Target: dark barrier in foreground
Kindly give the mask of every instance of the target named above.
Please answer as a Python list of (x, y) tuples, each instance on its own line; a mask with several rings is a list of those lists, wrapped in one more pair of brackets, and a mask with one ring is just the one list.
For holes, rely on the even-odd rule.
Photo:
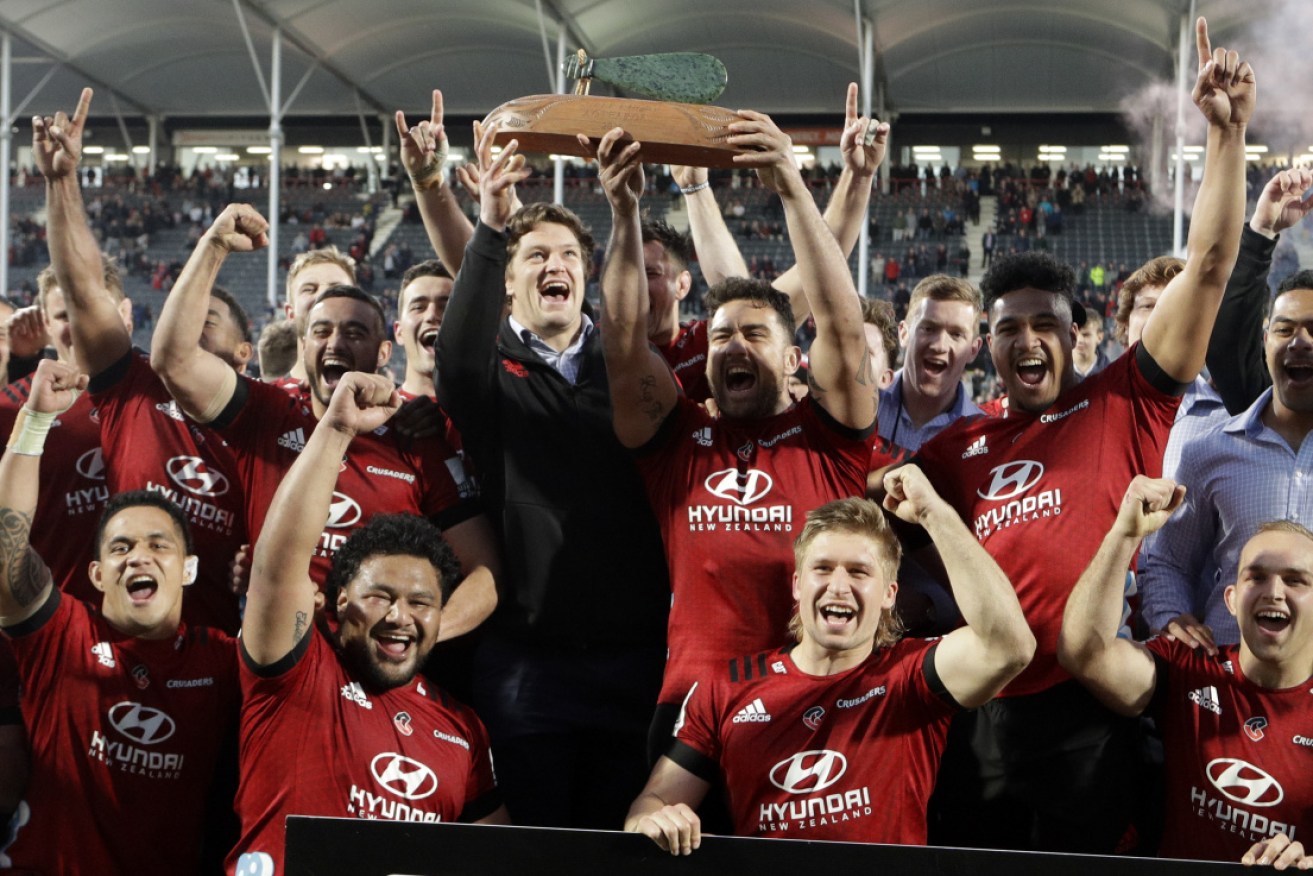
[(755, 876), (824, 873), (927, 874), (931, 876), (1117, 876), (1185, 876), (1189, 874), (1255, 873), (1241, 865), (1132, 858), (720, 837), (703, 838), (701, 848), (688, 857), (673, 858), (643, 836), (614, 832), (294, 817), (288, 820), (285, 876), (400, 876), (579, 876), (584, 873), (611, 876)]

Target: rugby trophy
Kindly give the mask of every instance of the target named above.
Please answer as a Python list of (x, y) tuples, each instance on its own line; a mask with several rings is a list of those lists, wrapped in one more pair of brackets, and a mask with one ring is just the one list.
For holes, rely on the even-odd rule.
[[(728, 125), (739, 118), (733, 111), (707, 104), (721, 94), (727, 82), (726, 68), (716, 57), (698, 53), (674, 53), (601, 59), (589, 58), (582, 49), (566, 64), (566, 75), (577, 81), (574, 94), (533, 95), (512, 100), (494, 109), (483, 121), (483, 127), (498, 126), (494, 144), (503, 145), (515, 138), (521, 152), (541, 152), (591, 157), (604, 134), (616, 126), (624, 127), (629, 141), (642, 142), (644, 162), (719, 168), (734, 168), (733, 156), (745, 151), (727, 144)], [(601, 97), (588, 94), (593, 79), (651, 99)], [(584, 134), (590, 140), (590, 149), (581, 145), (575, 135)]]

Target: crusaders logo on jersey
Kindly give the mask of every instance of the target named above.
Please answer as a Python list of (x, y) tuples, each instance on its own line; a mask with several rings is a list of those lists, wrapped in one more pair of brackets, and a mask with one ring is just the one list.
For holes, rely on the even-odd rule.
[(1044, 473), (1044, 466), (1037, 461), (1021, 460), (1006, 463), (995, 467), (990, 471), (991, 479), (987, 488), (976, 492), (981, 498), (992, 501), (1005, 501), (1026, 492), (1040, 480)]
[(131, 674), (136, 685), (139, 689), (144, 690), (150, 685), (150, 680), (147, 667), (143, 665), (137, 665), (131, 670)]
[(813, 730), (817, 730), (823, 721), (825, 714), (825, 709), (820, 706), (813, 706), (804, 713), (802, 720), (805, 726)]
[(394, 724), (399, 732), (406, 736), (412, 735), (413, 731), (410, 714), (405, 711), (401, 711), (394, 715), (393, 720)]
[(437, 790), (439, 782), (433, 771), (425, 764), (394, 752), (385, 752), (376, 756), (371, 762), (371, 773), (378, 784), (393, 794), (407, 800), (418, 800), (428, 797)]
[(203, 458), (192, 456), (178, 456), (167, 460), (166, 470), (170, 478), (183, 490), (202, 497), (217, 497), (226, 494), (229, 488), (227, 476), (212, 468)]
[(101, 447), (97, 447), (84, 453), (76, 460), (75, 467), (79, 474), (90, 480), (101, 481), (105, 480), (105, 469)]
[(846, 759), (841, 753), (830, 750), (811, 750), (798, 753), (774, 766), (769, 777), (773, 785), (791, 794), (807, 794), (817, 792), (834, 785), (845, 773), (847, 764)]
[(1258, 807), (1270, 807), (1279, 804), (1284, 798), (1284, 791), (1276, 779), (1265, 771), (1245, 761), (1233, 758), (1217, 758), (1206, 765), (1206, 774), (1209, 780), (1219, 792), (1232, 801), (1244, 805)]
[(1268, 721), (1265, 717), (1259, 716), (1250, 718), (1246, 721), (1243, 728), (1246, 735), (1252, 740), (1256, 742), (1262, 740), (1265, 735), (1264, 730), (1268, 725)]
[(740, 473), (737, 469), (725, 469), (712, 474), (705, 480), (704, 485), (709, 492), (720, 498), (735, 502), (740, 505), (749, 505), (766, 496), (773, 487), (773, 479), (766, 473), (756, 469), (749, 469)]

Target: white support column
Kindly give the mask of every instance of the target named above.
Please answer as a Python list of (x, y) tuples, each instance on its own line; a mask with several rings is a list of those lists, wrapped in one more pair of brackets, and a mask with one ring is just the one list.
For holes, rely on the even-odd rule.
[(281, 72), (281, 28), (274, 28), (272, 35), (272, 61), (269, 94), (270, 118), (270, 165), (268, 177), (269, 193), (268, 219), (269, 223), (269, 243), (267, 267), (267, 301), (276, 312), (280, 298), (278, 284), (279, 236), (279, 225), (281, 185), (281, 160), (283, 136), (281, 121), (283, 110), (280, 104)]
[[(566, 93), (565, 61), (566, 55), (566, 30), (563, 24), (558, 23), (557, 55), (556, 68), (556, 92), (561, 95)], [(564, 204), (564, 157), (558, 155), (554, 162), (554, 178), (553, 199), (554, 203)]]
[(158, 139), (159, 117), (152, 115), (147, 118), (148, 134), (148, 142), (149, 152), (147, 162), (147, 174), (153, 178), (156, 172), (158, 161), (157, 153), (158, 147)]
[(0, 135), (0, 294), (8, 294), (9, 289), (7, 256), (10, 242), (10, 173), (12, 146), (11, 100), (12, 74), (11, 35), (7, 29), (0, 33), (0, 120), (4, 121)]
[[(861, 62), (860, 67), (861, 79), (860, 88), (862, 104), (862, 114), (869, 119), (872, 117), (874, 69), (873, 46), (873, 24), (859, 18), (858, 22), (861, 51)], [(869, 227), (870, 207), (869, 202), (862, 219), (858, 249), (857, 280), (857, 289), (860, 295), (865, 297), (869, 288), (870, 248)]]
[(379, 119), (381, 127), (381, 162), (371, 155), (371, 159), (378, 167), (379, 176), (391, 179), (390, 166), (393, 160), (392, 155), (393, 146), (392, 141), (392, 135), (394, 131), (395, 122), (392, 117), (380, 114)]
[(1185, 115), (1187, 98), (1193, 88), (1187, 77), (1192, 45), (1190, 39), (1195, 18), (1195, 0), (1191, 0), (1188, 14), (1181, 19), (1179, 31), (1178, 48), (1177, 83), (1178, 99), (1175, 142), (1176, 146), (1173, 233), (1173, 251), (1177, 257), (1184, 257), (1184, 179)]

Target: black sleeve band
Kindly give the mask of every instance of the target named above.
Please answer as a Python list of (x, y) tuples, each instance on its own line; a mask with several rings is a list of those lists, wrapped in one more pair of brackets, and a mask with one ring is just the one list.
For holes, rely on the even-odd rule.
[(102, 371), (90, 378), (88, 385), (88, 391), (94, 394), (106, 391), (124, 378), (129, 368), (132, 356), (136, 355), (136, 351), (130, 348), (120, 359)]
[(53, 616), (60, 604), (62, 597), (60, 589), (52, 585), (51, 592), (46, 601), (34, 614), (18, 624), (4, 628), (5, 633), (13, 639), (32, 634), (42, 628)]
[(309, 647), (312, 637), (318, 634), (313, 625), (286, 655), (273, 663), (266, 665), (260, 665), (250, 656), (244, 645), (244, 641), (239, 638), (241, 656), (248, 669), (255, 675), (262, 678), (275, 678), (286, 673), (296, 666), (305, 655)]
[(1135, 362), (1141, 373), (1150, 384), (1163, 393), (1177, 397), (1182, 396), (1191, 383), (1180, 383), (1166, 373), (1142, 344), (1136, 344)]
[(823, 405), (818, 402), (815, 396), (810, 393), (804, 398), (802, 403), (810, 405), (817, 415), (821, 422), (834, 432), (851, 440), (864, 441), (876, 430), (878, 423), (878, 418), (874, 418), (871, 424), (864, 428), (853, 428), (845, 425), (836, 420)]
[(714, 760), (707, 757), (679, 739), (673, 739), (665, 755), (677, 764), (705, 781), (712, 784), (716, 783), (719, 777), (719, 764)]
[(222, 430), (231, 424), (243, 408), (249, 395), (249, 386), (248, 379), (239, 375), (231, 398), (217, 416), (206, 426), (216, 430)]
[(502, 805), (501, 791), (495, 788), (468, 802), (460, 813), (458, 820), (464, 823), (473, 823), (490, 815)]
[(934, 657), (940, 642), (934, 642), (925, 652), (922, 663), (923, 675), (930, 690), (939, 697), (954, 708), (960, 710), (964, 708), (953, 696), (948, 690), (937, 671)]

